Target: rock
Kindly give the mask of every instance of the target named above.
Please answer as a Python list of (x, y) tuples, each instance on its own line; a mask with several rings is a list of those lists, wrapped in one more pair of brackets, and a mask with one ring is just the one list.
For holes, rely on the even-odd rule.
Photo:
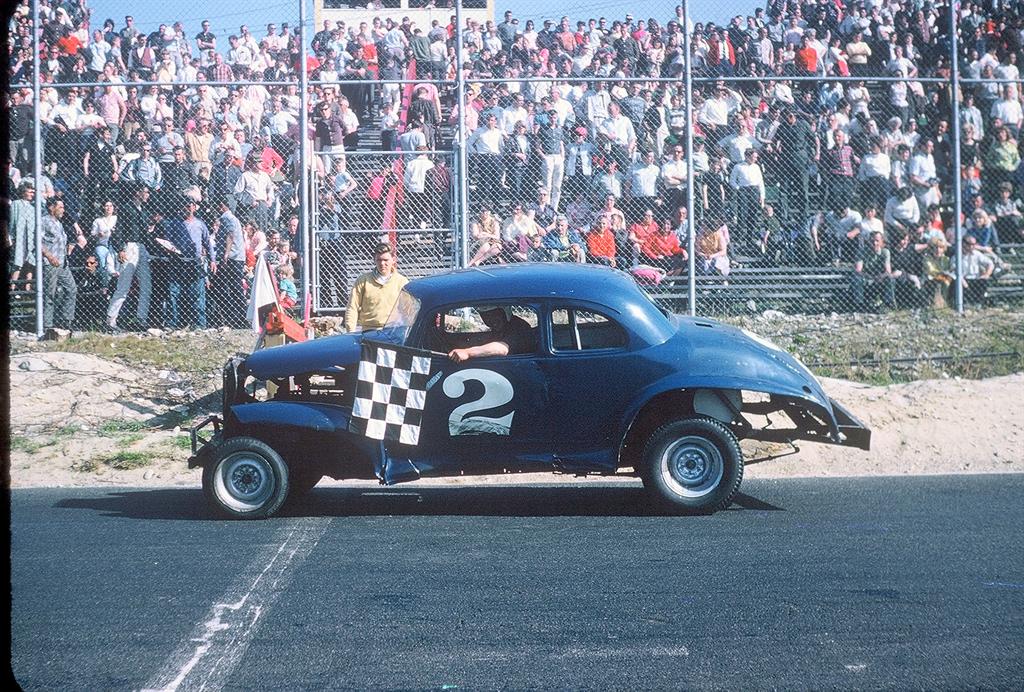
[(186, 393), (184, 390), (177, 388), (171, 388), (167, 390), (167, 394), (172, 397), (179, 398), (184, 397)]
[(145, 331), (148, 335), (155, 337), (161, 337), (164, 333), (162, 329), (156, 328), (150, 328)]
[(152, 470), (148, 470), (144, 473), (143, 478), (145, 480), (149, 480), (155, 475), (153, 471)]
[(162, 380), (164, 380), (169, 379), (170, 375), (171, 374), (169, 370), (160, 370), (158, 373), (158, 378)]
[(180, 433), (181, 431), (181, 427), (176, 425), (173, 432), (176, 433)]
[(783, 312), (771, 309), (767, 309), (760, 315), (766, 319), (779, 319), (785, 317)]
[(40, 372), (52, 369), (50, 364), (43, 360), (36, 358), (26, 358), (19, 363), (18, 368), (21, 370), (31, 372)]

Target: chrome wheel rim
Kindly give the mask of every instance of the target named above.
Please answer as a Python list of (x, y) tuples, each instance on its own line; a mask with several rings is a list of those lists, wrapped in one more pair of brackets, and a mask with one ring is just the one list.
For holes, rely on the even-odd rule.
[(721, 452), (711, 441), (699, 436), (686, 436), (675, 440), (667, 446), (660, 456), (659, 465), (661, 476), (666, 486), (679, 496), (690, 498), (702, 497), (714, 491), (720, 484), (724, 474), (724, 462)]
[(261, 456), (248, 452), (240, 452), (231, 455), (220, 463), (215, 481), (216, 493), (224, 505), (238, 512), (246, 512), (258, 510), (274, 495), (277, 483), (271, 464)]

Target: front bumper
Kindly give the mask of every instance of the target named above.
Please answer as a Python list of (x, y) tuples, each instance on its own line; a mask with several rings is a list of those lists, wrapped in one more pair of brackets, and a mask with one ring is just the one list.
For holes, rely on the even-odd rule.
[[(199, 424), (190, 428), (191, 454), (188, 460), (188, 468), (195, 468), (204, 465), (205, 458), (208, 454), (219, 442), (222, 436), (222, 418), (217, 415), (211, 415)], [(208, 437), (203, 437), (202, 431), (212, 425), (213, 433)]]

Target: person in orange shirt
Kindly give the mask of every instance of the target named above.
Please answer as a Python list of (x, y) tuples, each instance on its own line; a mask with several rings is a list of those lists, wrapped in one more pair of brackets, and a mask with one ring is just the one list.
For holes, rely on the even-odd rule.
[(682, 273), (688, 256), (686, 249), (682, 247), (679, 238), (674, 231), (671, 220), (666, 220), (660, 227), (656, 226), (656, 230), (645, 237), (641, 249), (642, 260), (646, 263), (664, 270), (669, 275), (678, 275)]
[(816, 50), (811, 46), (809, 36), (802, 36), (801, 46), (796, 52), (794, 62), (799, 74), (807, 76), (814, 76), (817, 72), (817, 67), (818, 55)]
[(612, 267), (616, 267), (615, 244), (615, 236), (611, 229), (609, 218), (605, 215), (597, 216), (597, 218), (591, 231), (587, 233), (586, 237), (588, 261)]
[(646, 209), (641, 220), (631, 225), (629, 229), (629, 237), (631, 241), (636, 243), (638, 247), (642, 248), (647, 237), (658, 231), (659, 227), (658, 223), (654, 219), (654, 214), (652, 209)]

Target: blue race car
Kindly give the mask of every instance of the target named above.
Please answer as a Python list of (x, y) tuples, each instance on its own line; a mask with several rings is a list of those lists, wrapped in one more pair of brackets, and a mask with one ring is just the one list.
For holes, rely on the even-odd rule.
[[(540, 471), (608, 475), (631, 471), (641, 478), (653, 501), (668, 510), (707, 513), (729, 506), (741, 483), (744, 463), (740, 439), (787, 443), (804, 440), (869, 449), (870, 431), (849, 412), (827, 396), (806, 366), (758, 335), (708, 319), (683, 317), (662, 311), (625, 273), (605, 267), (554, 263), (505, 265), (459, 270), (409, 282), (382, 330), (328, 337), (264, 350), (230, 361), (224, 368), (222, 413), (193, 428), (190, 467), (203, 466), (203, 491), (226, 516), (256, 518), (272, 516), (287, 499), (300, 497), (326, 475), (336, 479), (377, 479), (385, 485), (430, 476)], [(750, 418), (771, 421), (755, 427)]]

